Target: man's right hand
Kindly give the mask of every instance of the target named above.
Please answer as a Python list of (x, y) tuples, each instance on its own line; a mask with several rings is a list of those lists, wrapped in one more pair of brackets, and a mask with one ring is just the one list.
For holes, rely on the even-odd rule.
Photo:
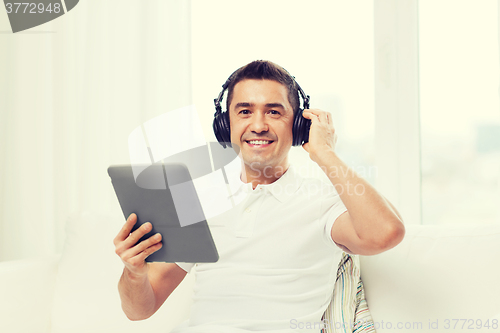
[(162, 247), (161, 238), (161, 234), (158, 233), (142, 241), (136, 245), (139, 239), (152, 230), (151, 222), (147, 222), (133, 232), (131, 234), (131, 231), (137, 220), (136, 214), (132, 213), (128, 218), (126, 222), (114, 240), (115, 252), (121, 259), (129, 273), (136, 277), (147, 275), (149, 267), (145, 261), (146, 257), (158, 250)]

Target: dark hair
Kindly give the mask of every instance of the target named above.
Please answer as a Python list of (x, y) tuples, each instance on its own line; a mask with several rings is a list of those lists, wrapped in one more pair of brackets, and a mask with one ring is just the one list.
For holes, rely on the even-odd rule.
[(272, 62), (263, 60), (256, 60), (238, 69), (231, 75), (231, 79), (227, 89), (228, 93), (226, 101), (226, 109), (229, 113), (229, 108), (232, 98), (234, 86), (239, 82), (246, 79), (263, 79), (272, 80), (282, 84), (288, 89), (288, 100), (293, 109), (294, 115), (298, 112), (300, 105), (298, 89), (297, 85), (293, 77), (282, 67)]

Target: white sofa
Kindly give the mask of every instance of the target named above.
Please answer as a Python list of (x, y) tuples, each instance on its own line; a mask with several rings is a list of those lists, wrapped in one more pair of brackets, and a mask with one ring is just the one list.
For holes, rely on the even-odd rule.
[[(362, 279), (364, 283), (367, 302), (378, 332), (450, 332), (471, 331), (470, 324), (473, 319), (473, 331), (500, 332), (499, 322), (500, 316), (500, 225), (478, 226), (425, 226), (407, 225), (405, 240), (395, 248), (379, 255), (360, 258)], [(168, 332), (176, 325), (188, 317), (194, 275), (190, 273), (157, 313), (147, 320), (136, 322), (129, 321), (122, 312), (117, 287), (117, 283), (122, 271), (122, 263), (114, 251), (112, 240), (125, 221), (119, 213), (110, 215), (85, 212), (69, 219), (66, 226), (66, 239), (62, 256), (0, 263), (0, 333), (24, 332), (31, 333)], [(489, 319), (489, 329), (483, 326)], [(482, 329), (477, 328), (480, 320)], [(467, 319), (458, 321), (452, 319)]]

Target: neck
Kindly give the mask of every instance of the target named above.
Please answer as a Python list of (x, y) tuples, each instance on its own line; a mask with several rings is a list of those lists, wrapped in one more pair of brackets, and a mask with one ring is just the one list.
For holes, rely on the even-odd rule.
[(260, 184), (270, 184), (274, 182), (278, 179), (288, 170), (289, 166), (288, 162), (283, 165), (271, 166), (263, 166), (258, 168), (254, 165), (250, 166), (242, 162), (242, 167), (241, 180), (245, 183), (252, 183), (252, 188), (254, 189)]

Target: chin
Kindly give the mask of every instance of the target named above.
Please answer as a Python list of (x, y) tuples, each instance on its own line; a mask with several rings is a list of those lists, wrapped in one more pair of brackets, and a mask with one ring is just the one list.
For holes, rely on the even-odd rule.
[(253, 170), (260, 170), (266, 168), (264, 167), (272, 166), (272, 164), (268, 162), (270, 161), (257, 160), (253, 159), (254, 160), (248, 160), (248, 159), (243, 162)]

